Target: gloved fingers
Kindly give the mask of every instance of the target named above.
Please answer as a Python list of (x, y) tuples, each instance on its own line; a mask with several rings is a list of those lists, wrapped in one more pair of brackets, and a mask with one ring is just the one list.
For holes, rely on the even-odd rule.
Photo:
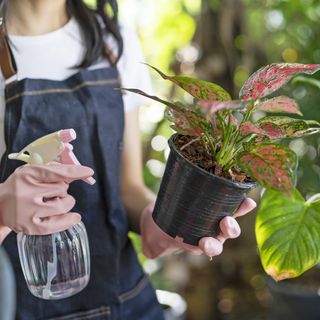
[(44, 202), (40, 198), (38, 201), (40, 206), (38, 211), (34, 217), (33, 218), (33, 222), (37, 221), (37, 220), (56, 215), (62, 213), (60, 214), (68, 213), (74, 206), (76, 201), (75, 200), (72, 196), (67, 194), (66, 196), (62, 198), (56, 197), (48, 200)]
[(202, 238), (199, 242), (199, 247), (208, 257), (216, 256), (222, 253), (223, 249), (223, 245), (226, 240), (230, 238), (235, 238), (239, 236), (241, 232), (240, 227), (235, 219), (229, 216), (227, 216), (221, 220), (219, 225), (222, 232), (215, 238), (211, 237), (206, 237)]
[(203, 237), (199, 242), (199, 247), (208, 257), (216, 256), (222, 253), (223, 249), (223, 242), (225, 241), (220, 241), (218, 237), (217, 238), (209, 237)]
[(249, 198), (245, 198), (242, 202), (240, 206), (234, 214), (233, 217), (229, 216), (228, 216), (224, 218), (220, 221), (220, 228), (221, 232), (217, 237), (217, 239), (221, 241), (222, 243), (228, 239), (231, 239), (236, 238), (241, 234), (241, 230), (239, 225), (235, 219), (234, 218), (242, 216), (246, 214), (252, 210), (256, 207), (256, 203), (253, 199)]
[[(142, 241), (142, 251), (144, 255), (148, 258), (152, 259), (165, 255), (171, 254), (180, 249), (175, 246), (173, 246), (164, 239), (158, 239), (157, 244), (158, 245), (149, 245), (146, 241)], [(173, 241), (172, 238), (171, 241)]]
[(183, 243), (183, 239), (178, 237), (173, 238), (167, 234), (157, 226), (152, 217), (152, 211), (154, 206), (153, 202), (144, 208), (140, 218), (140, 228), (142, 243), (142, 250), (145, 256), (152, 259), (158, 257), (174, 253), (181, 251), (181, 249), (186, 250), (194, 254), (201, 254), (202, 252), (197, 246), (193, 246)]
[(235, 218), (242, 216), (246, 214), (255, 208), (257, 204), (256, 203), (253, 199), (246, 197), (242, 202), (240, 206), (237, 210), (233, 215), (234, 219)]
[(202, 250), (197, 246), (195, 246), (188, 244), (184, 243), (182, 238), (178, 237), (176, 237), (175, 239), (174, 237), (175, 245), (176, 247), (180, 248), (189, 252), (195, 255), (199, 255), (202, 254)]
[(80, 214), (73, 212), (67, 212), (69, 213), (60, 214), (38, 219), (34, 221), (35, 225), (35, 227), (31, 229), (24, 233), (43, 235), (49, 234), (66, 230), (75, 225), (81, 221), (81, 217)]
[(217, 238), (220, 240), (224, 241), (230, 238), (231, 239), (236, 238), (241, 234), (241, 230), (239, 225), (236, 220), (232, 217), (231, 216), (227, 216), (221, 220), (219, 225), (220, 227), (221, 232)]
[(1, 244), (7, 236), (11, 233), (12, 229), (8, 228), (10, 227), (0, 225), (0, 246)]
[(210, 237), (206, 237), (202, 238), (199, 242), (199, 246), (198, 251), (195, 247), (182, 243), (179, 245), (186, 250), (191, 251), (198, 253), (199, 248), (209, 257), (215, 256), (221, 254), (223, 249), (223, 243), (228, 239), (236, 238), (240, 235), (241, 231), (240, 227), (236, 220), (232, 217), (239, 217), (240, 216), (244, 215), (252, 210), (256, 207), (255, 201), (250, 198), (245, 198), (236, 212), (231, 218), (229, 215), (221, 220), (220, 225), (221, 232), (216, 238)]
[(94, 172), (91, 168), (84, 166), (80, 165), (66, 164), (57, 164), (53, 163), (49, 165), (25, 165), (16, 169), (17, 174), (25, 175), (25, 179), (30, 178), (30, 179), (42, 182), (52, 182), (63, 181), (70, 184), (73, 180), (83, 179), (93, 176)]
[(67, 193), (69, 186), (69, 184), (62, 181), (58, 182), (52, 183), (37, 183), (38, 196), (40, 197), (40, 195), (45, 202), (47, 198), (48, 199), (49, 199), (57, 197), (61, 198), (66, 197), (68, 193)]

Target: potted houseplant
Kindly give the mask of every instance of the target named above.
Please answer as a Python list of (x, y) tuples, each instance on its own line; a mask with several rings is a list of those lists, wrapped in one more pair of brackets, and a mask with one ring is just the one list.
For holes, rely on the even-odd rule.
[[(263, 265), (268, 274), (277, 280), (297, 276), (320, 261), (320, 225), (316, 231), (312, 229), (312, 233), (319, 240), (317, 245), (308, 231), (308, 238), (303, 234), (297, 240), (297, 226), (302, 220), (302, 216), (311, 216), (318, 221), (315, 212), (320, 218), (320, 203), (317, 196), (305, 201), (295, 188), (297, 163), (297, 156), (291, 149), (278, 143), (283, 139), (300, 137), (320, 132), (320, 122), (298, 118), (302, 114), (295, 100), (284, 96), (266, 97), (288, 82), (296, 74), (313, 74), (320, 69), (320, 65), (287, 64), (282, 63), (269, 65), (260, 69), (250, 76), (241, 89), (237, 100), (232, 100), (229, 94), (219, 85), (183, 76), (169, 76), (154, 67), (150, 66), (164, 78), (179, 86), (193, 96), (193, 102), (167, 101), (148, 94), (137, 89), (124, 89), (129, 91), (143, 95), (166, 105), (166, 115), (176, 133), (169, 139), (170, 153), (153, 214), (155, 222), (167, 233), (173, 237), (181, 237), (185, 243), (196, 245), (203, 236), (216, 236), (219, 231), (219, 222), (224, 216), (232, 214), (243, 200), (245, 192), (259, 184), (267, 189), (257, 221), (256, 230), (258, 245)], [(252, 115), (257, 111), (262, 111), (266, 114), (257, 120)], [(281, 229), (285, 224), (288, 229)]]

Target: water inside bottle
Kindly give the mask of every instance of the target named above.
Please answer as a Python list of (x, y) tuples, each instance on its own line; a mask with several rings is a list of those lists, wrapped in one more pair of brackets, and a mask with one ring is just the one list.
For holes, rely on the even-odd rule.
[(34, 296), (44, 299), (60, 299), (68, 297), (79, 292), (87, 285), (90, 275), (90, 260), (89, 249), (86, 231), (84, 226), (81, 222), (65, 231), (43, 236), (26, 235), (20, 232), (17, 237), (20, 260), (23, 272), (30, 291)]
[(38, 286), (33, 285), (29, 285), (29, 289), (34, 296), (49, 300), (50, 299), (54, 300), (55, 299), (61, 299), (69, 297), (81, 291), (87, 284), (89, 280), (89, 275), (65, 282), (64, 283), (52, 284), (49, 289), (45, 286), (38, 285)]

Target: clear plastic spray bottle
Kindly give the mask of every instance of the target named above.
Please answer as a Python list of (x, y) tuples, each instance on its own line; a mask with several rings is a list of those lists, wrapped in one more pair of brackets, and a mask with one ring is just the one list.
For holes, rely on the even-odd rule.
[[(30, 292), (35, 296), (46, 300), (67, 298), (81, 291), (88, 283), (90, 276), (90, 257), (87, 233), (84, 224), (81, 222), (66, 230), (48, 235), (28, 235), (21, 232), (17, 234), (17, 242), (21, 266)], [(72, 151), (73, 147), (69, 142), (77, 138), (74, 129), (65, 129), (50, 134), (36, 140), (27, 146), (18, 153), (13, 153), (9, 155), (9, 159), (21, 160), (31, 164), (46, 164), (52, 161), (56, 161), (66, 164), (80, 164)], [(83, 180), (90, 184), (94, 184), (95, 180), (91, 177)]]

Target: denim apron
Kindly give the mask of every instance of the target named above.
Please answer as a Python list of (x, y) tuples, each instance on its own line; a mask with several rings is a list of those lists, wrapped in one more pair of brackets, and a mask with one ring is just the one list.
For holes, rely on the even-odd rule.
[(138, 262), (136, 255), (128, 236), (128, 222), (120, 201), (119, 184), (120, 162), (124, 123), (123, 102), (121, 92), (114, 89), (120, 87), (119, 77), (116, 67), (111, 67), (93, 70), (83, 69), (65, 80), (61, 81), (27, 78), (20, 81), (12, 81), (16, 73), (16, 66), (5, 34), (1, 39), (0, 53), (1, 69), (7, 84), (5, 90), (5, 133), (6, 150), (1, 162), (1, 182), (5, 181), (10, 174), (22, 163), (18, 161), (7, 160), (8, 153), (17, 152), (37, 138), (61, 129), (74, 128), (78, 138), (72, 142), (75, 154), (81, 163), (90, 167), (95, 171), (96, 184), (92, 186), (80, 181), (73, 182), (68, 191), (77, 200), (73, 210), (80, 213), (88, 233), (91, 256), (91, 277), (88, 285), (83, 291), (69, 298), (49, 301), (34, 297), (27, 288), (20, 265), (16, 242), (16, 235), (12, 231), (3, 244), (10, 257), (15, 272), (17, 288), (17, 319), (25, 320), (42, 319), (76, 320), (95, 319), (154, 320), (163, 319), (162, 310), (156, 299), (154, 291)]

